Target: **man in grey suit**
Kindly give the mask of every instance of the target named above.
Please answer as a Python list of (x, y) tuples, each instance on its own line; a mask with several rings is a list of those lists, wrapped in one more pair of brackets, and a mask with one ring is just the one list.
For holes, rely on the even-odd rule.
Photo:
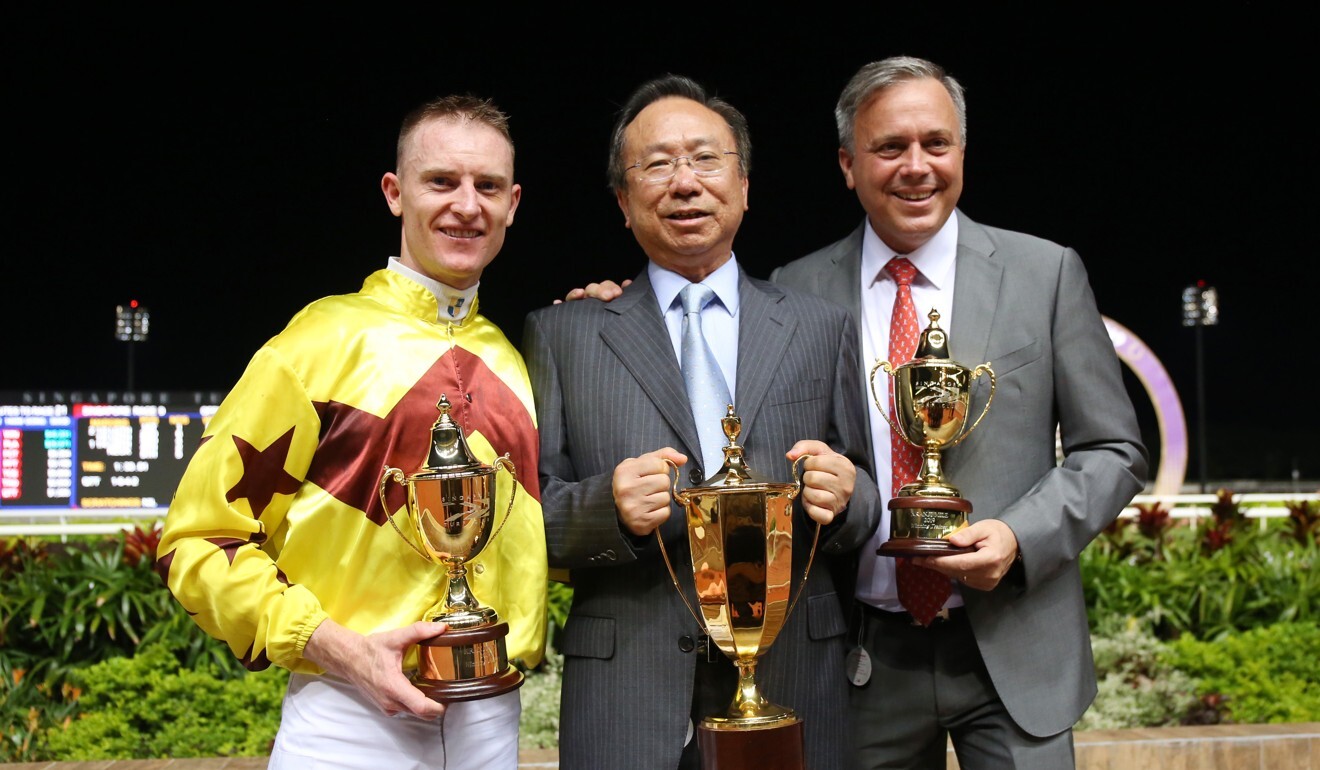
[[(946, 476), (974, 506), (970, 526), (948, 538), (956, 545), (976, 548), (972, 553), (912, 559), (915, 565), (937, 571), (936, 583), (953, 588), (939, 618), (927, 626), (916, 625), (897, 598), (894, 559), (875, 554), (890, 532), (887, 510), (872, 541), (862, 549), (856, 593), (862, 643), (853, 677), (852, 704), (860, 759), (865, 767), (943, 768), (950, 734), (962, 768), (1060, 768), (1074, 765), (1071, 728), (1097, 692), (1077, 556), (1143, 486), (1147, 465), (1135, 418), (1079, 256), (1070, 249), (1028, 235), (982, 226), (955, 209), (961, 189), (966, 129), (962, 88), (936, 64), (907, 56), (867, 64), (846, 85), (837, 107), (841, 169), (868, 216), (850, 236), (777, 270), (771, 280), (840, 302), (859, 322), (865, 366), (888, 355), (891, 310), (900, 291), (887, 265), (903, 257), (918, 271), (910, 289), (922, 327), (931, 306), (939, 310), (954, 358), (969, 366), (989, 361), (998, 377), (998, 389), (985, 420), (967, 440), (944, 454)], [(873, 403), (869, 417), (876, 469), (890, 468), (890, 429)], [(979, 414), (989, 390), (981, 377), (969, 413)], [(876, 473), (885, 503), (898, 480)], [(1061, 431), (1064, 461), (1056, 464), (1055, 427)], [(889, 378), (879, 374), (881, 400)]]
[[(679, 358), (684, 309), (677, 302), (691, 283), (710, 287), (716, 297), (700, 313), (700, 324), (743, 425), (740, 442), (753, 469), (763, 477), (788, 480), (790, 460), (808, 454), (795, 521), (793, 591), (806, 593), (757, 670), (766, 698), (793, 708), (803, 718), (809, 767), (828, 770), (850, 766), (844, 661), (846, 620), (827, 563), (851, 553), (869, 537), (878, 518), (877, 493), (870, 475), (855, 326), (838, 305), (747, 277), (738, 266), (731, 247), (747, 205), (750, 141), (742, 114), (689, 79), (670, 75), (641, 85), (621, 111), (611, 148), (610, 175), (620, 210), (650, 262), (619, 298), (608, 304), (592, 299), (555, 305), (529, 314), (523, 339), (540, 421), (542, 501), (551, 567), (570, 569), (574, 602), (560, 645), (565, 658), (559, 758), (565, 768), (696, 768), (700, 764), (692, 722), (727, 709), (737, 685), (733, 667), (703, 634), (670, 580), (654, 532), (664, 538), (683, 592), (695, 596), (683, 513), (670, 501), (666, 459), (680, 465), (684, 484), (696, 485), (717, 471), (722, 443), (703, 439), (699, 427), (718, 423), (720, 412), (694, 416)], [(820, 553), (803, 589), (800, 583), (815, 523), (823, 524)]]

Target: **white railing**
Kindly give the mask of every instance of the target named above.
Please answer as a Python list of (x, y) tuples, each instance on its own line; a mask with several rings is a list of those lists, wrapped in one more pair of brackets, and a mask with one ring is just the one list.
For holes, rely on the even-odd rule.
[[(1212, 516), (1212, 506), (1219, 501), (1217, 494), (1183, 494), (1179, 495), (1139, 495), (1134, 498), (1133, 504), (1124, 509), (1120, 516), (1133, 519), (1139, 515), (1137, 504), (1163, 503), (1171, 506), (1170, 518), (1186, 520), (1189, 525), (1195, 525), (1199, 519)], [(1233, 495), (1233, 499), (1239, 506), (1245, 518), (1258, 519), (1263, 530), (1268, 519), (1289, 516), (1288, 503), (1320, 501), (1320, 493), (1244, 493)]]
[(9, 508), (0, 510), (0, 538), (22, 536), (57, 537), (63, 539), (77, 535), (98, 535), (113, 534), (139, 527), (147, 529), (165, 518), (166, 508), (79, 509), (63, 508), (58, 509), (42, 508)]
[[(33, 536), (66, 538), (75, 535), (113, 534), (139, 526), (147, 528), (164, 519), (166, 508), (152, 508), (90, 510), (82, 509), (11, 508), (0, 510), (0, 537)], [(1189, 525), (1212, 514), (1211, 506), (1219, 500), (1216, 494), (1182, 494), (1178, 495), (1138, 495), (1120, 516), (1131, 518), (1138, 516), (1137, 504), (1164, 503), (1171, 506), (1170, 518), (1188, 520)], [(1245, 493), (1234, 495), (1234, 499), (1243, 509), (1244, 517), (1261, 520), (1262, 528), (1267, 519), (1289, 516), (1286, 504), (1301, 501), (1320, 501), (1320, 493)]]

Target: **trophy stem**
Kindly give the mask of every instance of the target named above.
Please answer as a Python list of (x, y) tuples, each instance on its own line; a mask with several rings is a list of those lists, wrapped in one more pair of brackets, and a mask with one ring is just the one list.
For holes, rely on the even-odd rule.
[(466, 568), (461, 560), (447, 560), (448, 568), (448, 578), (447, 597), (444, 604), (451, 611), (470, 611), (479, 609), (479, 605), (468, 584)]
[(762, 695), (757, 684), (755, 674), (756, 660), (746, 661), (735, 661), (739, 672), (738, 685), (730, 709), (730, 715), (743, 718), (758, 716), (768, 703)]
[(739, 673), (738, 685), (731, 703), (726, 713), (722, 716), (707, 717), (702, 723), (706, 727), (716, 729), (743, 729), (787, 722), (796, 720), (793, 710), (770, 701), (763, 696), (756, 681), (756, 659), (734, 661)]
[(702, 761), (702, 770), (803, 770), (805, 763), (803, 723), (791, 709), (774, 704), (763, 697), (755, 681), (756, 660), (735, 660), (739, 672), (739, 681), (734, 700), (725, 716), (706, 717), (698, 726), (697, 735)]
[(942, 466), (940, 448), (932, 443), (927, 443), (923, 449), (922, 466), (919, 477), (925, 485), (941, 484), (944, 477)]

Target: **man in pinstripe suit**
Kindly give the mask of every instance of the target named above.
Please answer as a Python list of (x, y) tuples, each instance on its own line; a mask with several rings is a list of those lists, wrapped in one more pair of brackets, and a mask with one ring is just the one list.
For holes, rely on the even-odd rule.
[[(540, 467), (550, 566), (569, 569), (576, 595), (561, 647), (566, 659), (561, 713), (560, 756), (564, 768), (698, 768), (692, 720), (726, 709), (735, 689), (734, 668), (702, 635), (671, 582), (653, 532), (666, 539), (683, 592), (694, 593), (683, 516), (670, 501), (665, 458), (679, 464), (683, 480), (695, 485), (717, 470), (700, 458), (719, 455), (701, 444), (678, 357), (682, 310), (676, 298), (689, 283), (705, 284), (716, 296), (700, 314), (701, 327), (743, 423), (742, 442), (749, 462), (760, 475), (787, 480), (790, 460), (808, 454), (794, 535), (794, 591), (805, 590), (803, 601), (757, 669), (766, 697), (793, 708), (804, 720), (808, 767), (826, 770), (850, 766), (843, 659), (846, 623), (827, 563), (860, 547), (875, 527), (877, 493), (869, 468), (855, 327), (842, 308), (744, 275), (731, 248), (747, 204), (750, 145), (743, 115), (686, 78), (671, 75), (641, 85), (621, 111), (611, 150), (610, 175), (620, 209), (650, 262), (619, 298), (608, 304), (589, 299), (536, 310), (528, 319), (523, 341), (537, 403), (542, 450)], [(802, 587), (798, 582), (808, 556), (813, 520), (823, 525), (819, 562)]]

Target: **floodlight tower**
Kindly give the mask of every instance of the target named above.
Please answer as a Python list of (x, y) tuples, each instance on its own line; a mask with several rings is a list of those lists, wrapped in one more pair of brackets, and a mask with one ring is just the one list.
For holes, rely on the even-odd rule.
[(116, 305), (116, 339), (127, 342), (127, 391), (131, 393), (134, 389), (135, 346), (139, 342), (146, 341), (148, 337), (150, 316), (149, 311), (134, 299), (127, 305)]
[(1200, 279), (1196, 284), (1186, 287), (1182, 293), (1182, 326), (1195, 328), (1195, 358), (1197, 394), (1198, 450), (1200, 489), (1203, 494), (1207, 491), (1207, 478), (1205, 398), (1203, 328), (1218, 324), (1219, 312), (1217, 290)]

